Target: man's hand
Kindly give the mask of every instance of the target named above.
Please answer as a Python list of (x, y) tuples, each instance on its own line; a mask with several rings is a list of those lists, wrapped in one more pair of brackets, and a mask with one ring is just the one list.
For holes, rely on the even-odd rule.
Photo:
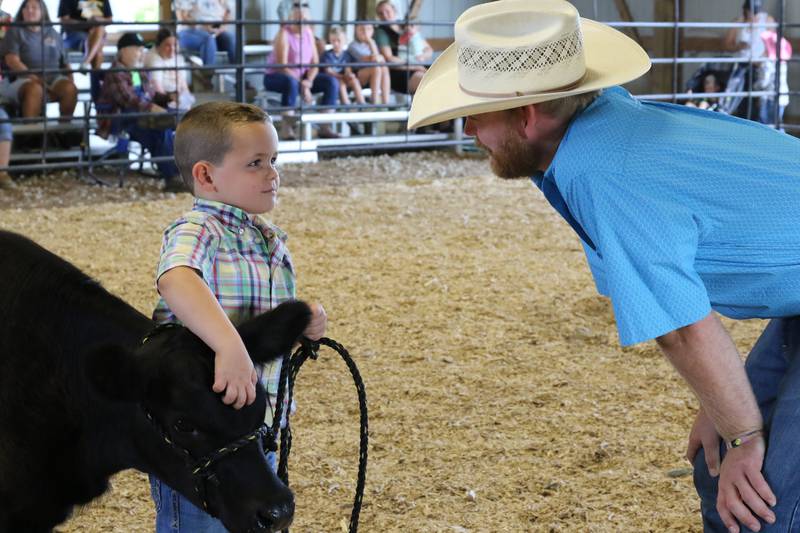
[(719, 463), (720, 457), (719, 453), (720, 437), (711, 421), (705, 414), (701, 408), (697, 414), (696, 418), (689, 435), (686, 458), (690, 463), (694, 463), (695, 456), (701, 446), (704, 450), (705, 461), (712, 477), (719, 476)]
[(315, 303), (310, 305), (312, 314), (309, 324), (303, 332), (303, 336), (314, 341), (319, 340), (325, 333), (327, 322), (327, 315), (322, 305)]
[(761, 472), (766, 446), (761, 434), (739, 446), (728, 450), (722, 462), (718, 488), (717, 509), (728, 530), (733, 533), (739, 533), (739, 522), (754, 531), (760, 531), (761, 527), (758, 517), (769, 523), (774, 523), (775, 515), (768, 507), (776, 505), (776, 499)]
[(237, 348), (217, 352), (215, 358), (215, 379), (212, 388), (217, 393), (225, 392), (222, 399), (225, 404), (232, 405), (235, 409), (239, 409), (246, 405), (252, 404), (256, 396), (255, 384), (257, 380), (257, 375), (252, 362), (246, 350), (243, 345)]

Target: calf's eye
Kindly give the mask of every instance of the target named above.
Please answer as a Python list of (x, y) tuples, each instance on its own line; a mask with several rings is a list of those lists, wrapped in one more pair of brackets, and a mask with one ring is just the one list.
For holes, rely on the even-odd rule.
[(174, 429), (181, 433), (194, 433), (198, 430), (194, 425), (188, 422), (183, 419), (178, 419), (174, 425)]

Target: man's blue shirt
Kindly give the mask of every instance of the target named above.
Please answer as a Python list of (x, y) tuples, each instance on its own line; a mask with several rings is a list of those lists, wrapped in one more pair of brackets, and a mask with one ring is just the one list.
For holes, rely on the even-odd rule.
[(628, 345), (650, 339), (703, 319), (712, 309), (732, 318), (775, 317), (800, 315), (800, 140), (757, 123), (674, 104), (637, 101), (621, 88), (608, 89), (572, 121), (547, 172), (531, 178), (580, 235), (599, 292), (611, 298), (622, 345)]

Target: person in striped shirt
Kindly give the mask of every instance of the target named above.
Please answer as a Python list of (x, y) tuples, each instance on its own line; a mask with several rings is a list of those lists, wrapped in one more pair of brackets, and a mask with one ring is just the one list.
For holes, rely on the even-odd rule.
[[(193, 108), (183, 117), (176, 130), (175, 159), (182, 178), (195, 198), (193, 208), (167, 227), (164, 234), (155, 284), (161, 297), (152, 316), (157, 323), (181, 322), (215, 351), (215, 375), (213, 390), (221, 394), (224, 402), (237, 409), (255, 401), (257, 380), (265, 386), (270, 402), (265, 421), (271, 423), (280, 374), (280, 361), (255, 368), (234, 326), (295, 297), (295, 271), (286, 244), (286, 234), (260, 215), (271, 211), (277, 203), (280, 180), (276, 167), (278, 137), (269, 117), (262, 109), (249, 104), (226, 102), (211, 102)], [(222, 524), (151, 475), (152, 494), (157, 508), (156, 531), (175, 531), (174, 524), (180, 524), (180, 531), (224, 532)], [(327, 317), (321, 305), (312, 303), (312, 319), (303, 334), (314, 341), (325, 333)], [(275, 469), (273, 452), (267, 459)]]

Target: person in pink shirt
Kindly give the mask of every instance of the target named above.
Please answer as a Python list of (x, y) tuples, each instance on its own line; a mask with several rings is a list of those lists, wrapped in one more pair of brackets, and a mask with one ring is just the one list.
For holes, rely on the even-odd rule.
[[(282, 26), (275, 38), (273, 50), (267, 60), (268, 67), (264, 79), (265, 90), (281, 93), (281, 106), (291, 108), (296, 106), (298, 96), (302, 96), (304, 102), (310, 105), (313, 101), (312, 93), (319, 92), (323, 93), (321, 105), (334, 106), (338, 103), (339, 82), (336, 78), (320, 70), (317, 66), (307, 66), (319, 63), (319, 56), (311, 26), (303, 22), (310, 19), (308, 4), (295, 2), (290, 12), (288, 24)], [(294, 109), (286, 109), (282, 114), (280, 134), (283, 140), (296, 138), (293, 127)], [(326, 124), (320, 125), (319, 136), (323, 138), (334, 138), (339, 136)]]

